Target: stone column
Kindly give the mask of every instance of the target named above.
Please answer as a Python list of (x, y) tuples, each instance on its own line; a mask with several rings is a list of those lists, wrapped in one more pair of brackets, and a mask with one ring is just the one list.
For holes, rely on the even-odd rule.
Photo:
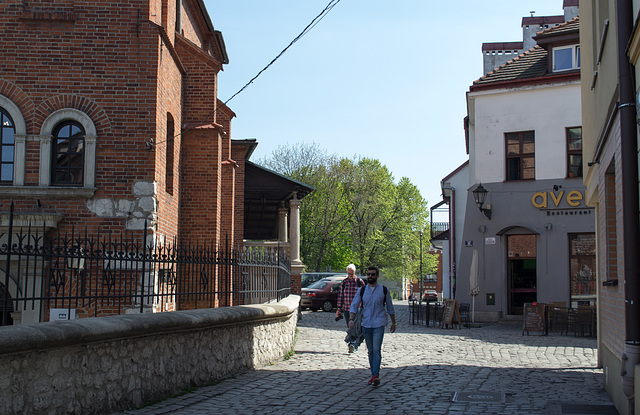
[(24, 186), (25, 180), (26, 158), (26, 142), (27, 136), (23, 135), (15, 134), (14, 137), (15, 142), (14, 145), (14, 171), (13, 184), (16, 186)]
[(298, 200), (296, 192), (294, 192), (294, 197), (289, 201), (290, 213), (290, 235), (291, 257), (291, 261), (292, 265), (297, 264), (301, 264), (300, 255), (300, 200)]
[(295, 192), (292, 200), (289, 201), (290, 213), (290, 232), (291, 278), (291, 293), (294, 294), (300, 295), (301, 291), (301, 275), (305, 267), (300, 258), (300, 200), (298, 200)]
[(51, 151), (51, 144), (52, 136), (48, 135), (49, 136), (40, 136), (40, 157), (39, 186), (46, 187), (50, 185)]
[(84, 170), (84, 187), (92, 188), (95, 187), (96, 156), (96, 145), (97, 137), (93, 136), (85, 135), (85, 161)]
[(280, 206), (278, 210), (278, 240), (283, 243), (286, 243), (288, 240), (288, 210), (285, 206), (284, 201), (280, 201)]

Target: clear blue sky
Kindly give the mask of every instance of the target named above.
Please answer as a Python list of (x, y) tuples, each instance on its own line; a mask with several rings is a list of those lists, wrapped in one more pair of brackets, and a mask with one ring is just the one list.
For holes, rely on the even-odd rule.
[[(439, 181), (467, 159), (464, 143), (463, 119), (466, 115), (465, 94), (472, 82), (482, 75), (482, 42), (522, 41), (521, 19), (534, 11), (536, 16), (563, 14), (562, 0), (472, 0), (450, 1), (418, 0), (341, 0), (325, 18), (242, 93), (228, 103), (237, 116), (232, 122), (231, 131), (233, 139), (256, 138), (259, 144), (251, 160), (267, 156), (281, 144), (316, 142), (329, 153), (347, 157), (362, 156), (378, 159), (389, 168), (397, 181), (404, 176), (417, 186), (430, 207), (441, 200)], [(219, 99), (226, 101), (275, 57), (328, 4), (330, 0), (204, 0), (214, 26), (223, 33), (230, 62), (219, 76)]]

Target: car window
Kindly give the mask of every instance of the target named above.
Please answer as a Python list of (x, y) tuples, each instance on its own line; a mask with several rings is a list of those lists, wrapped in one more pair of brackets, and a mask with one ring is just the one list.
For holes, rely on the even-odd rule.
[(340, 287), (340, 286), (339, 282), (338, 284), (333, 284), (331, 288), (331, 291), (334, 292), (338, 292)]
[(312, 289), (321, 289), (325, 287), (328, 283), (327, 281), (320, 280), (308, 286), (307, 288)]

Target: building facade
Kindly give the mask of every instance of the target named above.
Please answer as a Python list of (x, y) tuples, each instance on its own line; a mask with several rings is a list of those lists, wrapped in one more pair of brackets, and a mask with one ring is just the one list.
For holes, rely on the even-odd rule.
[[(0, 66), (0, 105), (2, 158), (0, 164), (0, 208), (3, 232), (6, 239), (9, 206), (14, 203), (14, 224), (25, 229), (30, 225), (65, 234), (78, 230), (89, 233), (118, 234), (159, 243), (180, 240), (197, 244), (205, 241), (215, 247), (242, 249), (246, 235), (256, 235), (255, 227), (263, 228), (262, 237), (289, 244), (289, 235), (278, 235), (278, 220), (298, 220), (297, 205), (310, 188), (284, 179), (285, 185), (269, 186), (282, 178), (260, 168), (247, 177), (246, 163), (256, 145), (255, 140), (232, 140), (230, 128), (234, 112), (217, 99), (218, 74), (229, 61), (221, 32), (215, 30), (202, 0), (152, 0), (81, 2), (73, 0), (12, 0), (0, 2), (0, 31), (5, 49)], [(1, 282), (13, 296), (26, 289), (15, 276), (3, 275)], [(244, 223), (259, 208), (265, 221), (248, 229)], [(245, 210), (245, 200), (260, 201)], [(291, 226), (292, 240), (297, 240), (297, 227)], [(296, 212), (280, 214), (279, 208), (291, 208)], [(0, 267), (7, 270), (6, 260)]]
[(587, 203), (595, 207), (597, 225), (598, 303), (598, 360), (604, 372), (604, 386), (621, 414), (640, 413), (640, 403), (637, 397), (640, 373), (640, 270), (638, 254), (640, 250), (638, 159), (638, 93), (637, 80), (639, 75), (640, 35), (638, 25), (640, 2), (629, 0), (585, 2), (581, 5), (582, 84), (584, 166)]
[(441, 184), (444, 197), (450, 208), (450, 239), (446, 255), (451, 258), (452, 299), (472, 304), (472, 318), (478, 321), (493, 321), (510, 318), (521, 319), (524, 303), (541, 302), (563, 303), (567, 306), (592, 305), (596, 303), (595, 228), (595, 210), (586, 204), (582, 175), (580, 69), (579, 18), (574, 17), (577, 2), (565, 2), (568, 21), (538, 32), (533, 39), (537, 44), (514, 59), (484, 75), (471, 86), (467, 94), (468, 114), (465, 124), (469, 162), (445, 177)]

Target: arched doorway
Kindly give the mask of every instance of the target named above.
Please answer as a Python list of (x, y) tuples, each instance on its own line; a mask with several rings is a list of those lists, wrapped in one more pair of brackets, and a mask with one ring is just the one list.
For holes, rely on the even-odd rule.
[(534, 234), (508, 234), (507, 239), (507, 288), (508, 314), (517, 315), (523, 314), (524, 304), (537, 301), (537, 236)]

